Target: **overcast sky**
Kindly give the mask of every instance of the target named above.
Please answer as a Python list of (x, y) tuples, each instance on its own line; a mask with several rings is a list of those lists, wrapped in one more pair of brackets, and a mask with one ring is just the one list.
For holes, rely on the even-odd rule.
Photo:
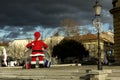
[[(95, 3), (95, 0), (0, 0), (0, 36), (1, 40), (4, 36), (4, 38), (10, 38), (14, 39), (17, 38), (21, 38), (30, 37), (34, 32), (35, 31), (41, 31), (41, 33), (47, 32), (54, 31), (55, 31), (57, 27), (60, 27), (60, 22), (64, 19), (68, 18), (72, 19), (80, 24), (80, 26), (92, 25), (92, 19), (94, 18), (94, 14), (93, 7)], [(107, 28), (109, 26), (113, 26), (113, 23), (112, 16), (109, 12), (110, 9), (112, 9), (112, 0), (100, 0), (100, 4), (102, 5), (102, 12), (101, 16), (103, 24), (103, 27)], [(54, 32), (50, 32), (52, 33)]]

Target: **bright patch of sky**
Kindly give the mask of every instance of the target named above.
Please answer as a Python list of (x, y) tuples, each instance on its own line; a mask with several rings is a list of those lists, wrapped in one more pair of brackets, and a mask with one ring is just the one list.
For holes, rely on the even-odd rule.
[(110, 17), (111, 16), (110, 12), (105, 10), (104, 8), (102, 11), (102, 14), (100, 15)]
[(41, 35), (41, 39), (43, 39), (43, 40), (49, 37), (50, 37), (55, 34), (58, 30), (58, 28), (51, 28), (47, 27), (49, 28), (43, 28), (42, 26), (39, 26), (35, 27), (35, 30), (31, 32), (27, 32), (28, 35), (27, 36), (33, 39), (34, 37), (34, 33), (35, 31), (39, 31)]
[(7, 36), (10, 32), (11, 31), (0, 30), (1, 34), (0, 32), (0, 37), (5, 37), (6, 34)]

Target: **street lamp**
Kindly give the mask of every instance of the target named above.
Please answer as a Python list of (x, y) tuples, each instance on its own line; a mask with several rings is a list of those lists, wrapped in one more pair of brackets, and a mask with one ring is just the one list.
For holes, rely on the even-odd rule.
[(96, 0), (96, 2), (94, 6), (93, 5), (95, 12), (95, 16), (100, 16), (101, 12), (102, 6), (100, 5), (98, 0)]
[(98, 70), (102, 70), (101, 56), (101, 52), (100, 43), (100, 36), (101, 22), (101, 17), (100, 19), (101, 10), (102, 6), (100, 5), (98, 0), (96, 0), (96, 2), (94, 6), (93, 5), (95, 12), (95, 19), (93, 20), (93, 24), (96, 28), (98, 33), (98, 63), (97, 67), (98, 65)]

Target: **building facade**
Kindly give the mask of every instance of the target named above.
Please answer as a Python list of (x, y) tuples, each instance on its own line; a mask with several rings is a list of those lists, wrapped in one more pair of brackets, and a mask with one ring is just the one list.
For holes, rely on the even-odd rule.
[[(88, 34), (76, 36), (71, 37), (70, 39), (73, 39), (81, 42), (84, 46), (89, 52), (90, 57), (98, 58), (98, 38), (97, 34), (92, 34), (90, 33)], [(114, 44), (114, 37), (113, 39), (114, 35), (112, 32), (108, 31), (109, 32), (101, 32), (100, 35), (100, 47), (101, 59), (103, 63), (107, 57), (113, 55), (114, 51), (114, 46), (113, 48)]]
[[(104, 61), (107, 56), (108, 55), (112, 55), (114, 51), (114, 47), (113, 49), (114, 43), (114, 38), (112, 37), (114, 37), (113, 33), (108, 31), (109, 32), (104, 32), (100, 33), (100, 45), (101, 59), (103, 63)], [(95, 34), (88, 34), (86, 35), (82, 35), (80, 38), (80, 42), (81, 40), (87, 50), (89, 51), (89, 55), (92, 57), (98, 58), (98, 36)]]
[(120, 0), (113, 0), (112, 5), (113, 3), (113, 9), (110, 10), (110, 12), (113, 16), (113, 22), (114, 26), (113, 24), (114, 28), (114, 38), (115, 44), (114, 48), (115, 60), (120, 63)]

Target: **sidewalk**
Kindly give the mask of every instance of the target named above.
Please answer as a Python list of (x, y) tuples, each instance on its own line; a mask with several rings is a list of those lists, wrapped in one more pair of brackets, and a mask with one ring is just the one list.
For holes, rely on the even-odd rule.
[[(97, 69), (97, 65), (89, 65), (85, 66), (81, 65), (82, 66), (77, 66), (74, 64), (63, 64), (58, 65), (53, 65), (49, 68), (43, 68), (27, 69), (22, 69), (22, 67), (21, 66), (11, 67), (0, 67), (0, 80), (5, 80), (3, 79), (8, 78), (8, 80), (11, 78), (15, 78), (10, 80), (16, 80), (17, 77), (17, 80), (21, 80), (21, 79), (25, 80), (29, 79), (34, 80), (80, 80), (80, 76), (82, 76), (86, 74), (86, 70), (89, 69), (95, 70)], [(113, 73), (109, 75), (107, 79), (115, 80), (119, 80), (120, 78), (120, 66), (103, 66), (103, 69), (111, 69)]]

